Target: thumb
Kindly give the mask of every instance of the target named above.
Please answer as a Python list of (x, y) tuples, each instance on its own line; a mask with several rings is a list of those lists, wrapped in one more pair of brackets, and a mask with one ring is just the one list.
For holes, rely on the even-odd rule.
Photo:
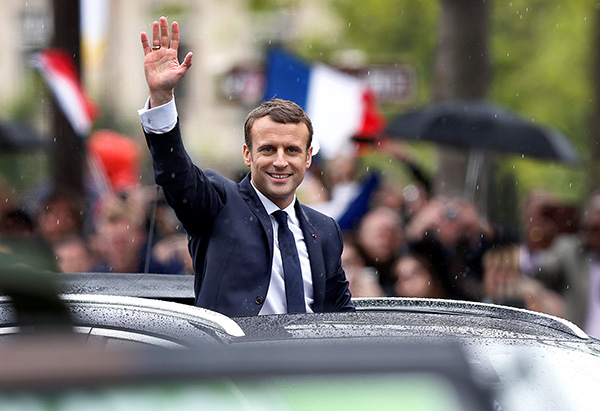
[(182, 63), (181, 64), (181, 68), (182, 68), (187, 71), (191, 66), (192, 65), (192, 61), (193, 53), (191, 52), (189, 52), (185, 57)]

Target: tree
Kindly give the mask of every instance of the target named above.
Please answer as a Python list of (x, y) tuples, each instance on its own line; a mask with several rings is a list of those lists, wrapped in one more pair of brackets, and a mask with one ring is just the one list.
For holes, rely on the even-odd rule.
[[(487, 47), (488, 7), (486, 0), (441, 0), (441, 11), (439, 27), (439, 41), (435, 66), (434, 85), (431, 99), (435, 102), (453, 99), (484, 99), (487, 95), (489, 80), (489, 60)], [(434, 183), (434, 193), (452, 195), (463, 194), (471, 188), (466, 185), (467, 170), (472, 154), (461, 150), (444, 147), (440, 151), (438, 171)], [(488, 184), (480, 184), (475, 199), (479, 209), (485, 210)], [(483, 160), (478, 174), (481, 180), (488, 178), (491, 162)], [(490, 157), (490, 153), (482, 153), (478, 156)]]

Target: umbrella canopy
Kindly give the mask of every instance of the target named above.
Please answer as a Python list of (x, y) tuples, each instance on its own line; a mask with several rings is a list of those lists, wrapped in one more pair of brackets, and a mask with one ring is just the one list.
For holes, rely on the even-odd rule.
[(403, 114), (392, 120), (386, 132), (387, 135), (407, 139), (433, 142), (462, 148), (521, 154), (544, 159), (550, 159), (570, 163), (579, 162), (579, 157), (565, 136), (555, 129), (536, 125), (505, 109), (483, 101), (446, 101)]
[(26, 150), (42, 148), (47, 145), (38, 133), (26, 125), (15, 122), (7, 121), (0, 121), (0, 152)]

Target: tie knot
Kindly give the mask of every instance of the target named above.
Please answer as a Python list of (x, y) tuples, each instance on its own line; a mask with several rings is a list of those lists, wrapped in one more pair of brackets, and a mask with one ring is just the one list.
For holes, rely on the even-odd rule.
[(287, 216), (288, 216), (286, 212), (282, 210), (278, 210), (272, 213), (279, 225), (282, 226), (287, 227)]

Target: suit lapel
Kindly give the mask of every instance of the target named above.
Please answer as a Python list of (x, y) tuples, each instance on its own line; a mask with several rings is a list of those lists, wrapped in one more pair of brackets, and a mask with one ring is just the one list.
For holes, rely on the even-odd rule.
[(299, 201), (296, 201), (295, 209), (302, 229), (309, 257), (312, 275), (313, 285), (313, 299), (314, 297), (313, 311), (317, 312), (322, 311), (324, 306), (326, 282), (326, 277), (322, 249), (322, 239), (317, 236), (317, 231), (315, 227), (310, 221), (304, 211)]
[(255, 215), (260, 222), (262, 226), (269, 245), (271, 262), (273, 258), (273, 233), (271, 221), (263, 205), (250, 182), (250, 173), (248, 173), (244, 179), (239, 183), (240, 195)]
[[(296, 201), (295, 209), (300, 222), (309, 256), (313, 283), (313, 296), (314, 300), (313, 309), (316, 312), (322, 311), (324, 306), (326, 281), (325, 267), (322, 250), (322, 239), (316, 235), (317, 231), (314, 225), (310, 222), (299, 201)], [(240, 195), (255, 215), (260, 222), (264, 230), (270, 249), (271, 262), (273, 257), (273, 233), (271, 220), (250, 182), (250, 173), (239, 183)]]

